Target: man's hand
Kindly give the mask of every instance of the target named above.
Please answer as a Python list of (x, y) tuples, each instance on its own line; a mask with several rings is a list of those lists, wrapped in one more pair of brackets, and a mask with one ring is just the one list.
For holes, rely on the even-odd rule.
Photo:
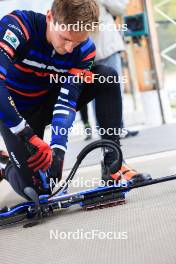
[(32, 129), (28, 126), (26, 126), (18, 135), (22, 140), (25, 144), (27, 148), (32, 156), (27, 160), (29, 168), (33, 169), (34, 172), (36, 172), (40, 170), (43, 170), (44, 172), (48, 170), (52, 163), (52, 151), (49, 145), (46, 143), (36, 135), (34, 134)]
[(65, 152), (60, 149), (55, 148), (55, 149), (51, 150), (53, 151), (53, 160), (51, 166), (49, 170), (49, 177), (55, 179), (56, 181), (56, 178), (58, 183), (60, 181), (62, 177), (62, 173), (64, 160), (64, 156)]

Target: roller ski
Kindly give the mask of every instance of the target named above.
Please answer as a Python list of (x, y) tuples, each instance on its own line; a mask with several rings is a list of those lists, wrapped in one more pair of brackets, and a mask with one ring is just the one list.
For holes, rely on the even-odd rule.
[(37, 224), (42, 223), (42, 220), (51, 215), (56, 211), (59, 211), (76, 205), (86, 210), (100, 209), (113, 206), (124, 204), (126, 195), (130, 190), (151, 185), (173, 180), (176, 180), (176, 175), (169, 176), (156, 179), (149, 179), (141, 181), (135, 184), (132, 184), (129, 182), (120, 181), (110, 186), (100, 187), (97, 188), (69, 194), (68, 192), (69, 182), (73, 179), (82, 160), (86, 157), (89, 152), (97, 148), (107, 147), (113, 149), (116, 153), (116, 160), (111, 165), (108, 169), (111, 174), (116, 170), (121, 168), (123, 159), (121, 151), (117, 144), (113, 142), (106, 140), (99, 140), (92, 143), (83, 149), (77, 158), (77, 160), (65, 182), (65, 185), (61, 187), (54, 193), (50, 195), (43, 195), (39, 196), (38, 200), (19, 204), (13, 207), (3, 209), (0, 213), (0, 225), (1, 227), (16, 223), (23, 222), (27, 222), (23, 227), (30, 227)]

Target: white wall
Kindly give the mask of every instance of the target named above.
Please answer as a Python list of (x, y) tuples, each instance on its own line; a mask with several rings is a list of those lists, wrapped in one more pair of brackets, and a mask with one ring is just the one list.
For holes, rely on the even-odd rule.
[(35, 0), (37, 1), (31, 0), (6, 0), (2, 1), (0, 0), (0, 18), (2, 17), (8, 13), (12, 11), (17, 9), (20, 10), (31, 10), (42, 13), (46, 14), (46, 11), (51, 7), (53, 0)]

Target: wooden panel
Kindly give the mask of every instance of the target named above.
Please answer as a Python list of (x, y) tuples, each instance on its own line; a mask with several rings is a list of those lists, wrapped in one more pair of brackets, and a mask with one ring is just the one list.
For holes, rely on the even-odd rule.
[(130, 0), (127, 6), (126, 11), (126, 15), (132, 15), (140, 13), (144, 11), (144, 5), (143, 0)]
[[(154, 68), (155, 64), (154, 65), (152, 57), (153, 55), (153, 51), (152, 49), (154, 49), (155, 57), (155, 63), (160, 65), (161, 65), (159, 57), (160, 57), (158, 50), (156, 29), (155, 28), (155, 24), (153, 16), (151, 0), (147, 0), (145, 3), (144, 0), (130, 0), (125, 13), (126, 16), (131, 15), (133, 15), (146, 11), (146, 7), (145, 6), (146, 2), (147, 2), (147, 10), (149, 14), (150, 18), (149, 24), (151, 33), (152, 33), (151, 37), (154, 39), (152, 48), (150, 42), (148, 38), (143, 36), (140, 40), (140, 45), (138, 45), (132, 41), (131, 37), (130, 44), (132, 52), (130, 55), (129, 59), (135, 61), (132, 63), (134, 63), (136, 70), (136, 77), (138, 85), (139, 90), (142, 91), (150, 90), (155, 89), (155, 85), (156, 83), (155, 81), (156, 77), (154, 73)], [(161, 71), (162, 70), (158, 69), (158, 75), (161, 76)]]
[(136, 69), (136, 73), (138, 82), (138, 86), (140, 91), (152, 90), (154, 88), (153, 86), (152, 66), (151, 61), (149, 48), (147, 39), (144, 36), (141, 40), (141, 46), (137, 46), (139, 45), (132, 44), (133, 50), (134, 58)]
[(162, 88), (163, 84), (162, 78), (163, 74), (161, 59), (159, 44), (158, 37), (155, 24), (153, 11), (152, 2), (151, 0), (148, 0), (144, 3), (146, 3), (146, 7), (149, 19), (150, 37), (150, 42), (153, 58), (153, 67), (155, 67), (156, 74), (155, 79), (156, 77), (156, 85), (159, 87), (157, 88)]

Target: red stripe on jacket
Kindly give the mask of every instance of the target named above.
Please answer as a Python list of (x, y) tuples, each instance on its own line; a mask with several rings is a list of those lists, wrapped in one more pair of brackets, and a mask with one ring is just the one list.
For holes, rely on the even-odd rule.
[(12, 14), (7, 14), (10, 16), (14, 17), (18, 22), (23, 30), (24, 33), (27, 40), (29, 40), (30, 36), (29, 38), (29, 34), (28, 31), (22, 22), (16, 15)]
[(95, 57), (96, 55), (96, 51), (93, 51), (93, 52), (86, 56), (82, 61), (85, 61)]
[(8, 89), (14, 92), (27, 97), (35, 97), (43, 95), (47, 93), (49, 92), (46, 90), (39, 92), (30, 94), (22, 92), (8, 86), (6, 86)]
[(29, 68), (24, 67), (18, 64), (13, 65), (18, 69), (26, 73), (32, 73), (40, 77), (45, 77), (50, 76), (51, 73), (43, 72), (45, 73), (41, 72), (37, 72)]
[(4, 49), (8, 54), (9, 55), (13, 58), (15, 54), (13, 50), (5, 43), (4, 42), (0, 42), (0, 47)]

